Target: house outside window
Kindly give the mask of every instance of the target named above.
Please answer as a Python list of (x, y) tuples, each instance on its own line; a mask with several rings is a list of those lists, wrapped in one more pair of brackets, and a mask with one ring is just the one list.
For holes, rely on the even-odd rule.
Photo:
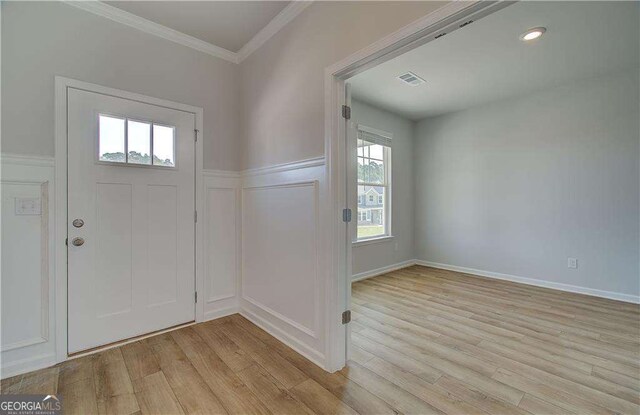
[(357, 156), (357, 173), (358, 211), (357, 236), (356, 241), (379, 238), (391, 235), (390, 227), (391, 157), (391, 134), (360, 125), (358, 125)]

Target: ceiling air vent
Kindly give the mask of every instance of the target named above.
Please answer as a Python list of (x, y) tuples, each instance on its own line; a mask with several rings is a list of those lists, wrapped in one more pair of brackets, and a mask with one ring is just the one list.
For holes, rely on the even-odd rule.
[(399, 79), (405, 83), (412, 86), (417, 86), (424, 83), (426, 81), (415, 74), (411, 72), (408, 72), (404, 74), (397, 77)]

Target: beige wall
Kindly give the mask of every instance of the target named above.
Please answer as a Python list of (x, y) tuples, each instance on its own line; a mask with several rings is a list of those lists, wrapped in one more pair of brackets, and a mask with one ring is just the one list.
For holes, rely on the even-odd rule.
[(54, 76), (58, 75), (192, 105), (204, 108), (204, 147), (206, 168), (238, 170), (240, 166), (239, 117), (239, 66), (58, 2), (2, 2), (2, 152), (32, 155), (54, 155)]
[(324, 69), (357, 51), (444, 5), (444, 2), (318, 2), (313, 4), (241, 64), (242, 82), (242, 112), (243, 168), (252, 168), (316, 157), (324, 155)]

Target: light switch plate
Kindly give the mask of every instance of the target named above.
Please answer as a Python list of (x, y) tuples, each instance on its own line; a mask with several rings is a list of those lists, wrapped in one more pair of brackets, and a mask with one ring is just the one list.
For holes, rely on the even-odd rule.
[(41, 199), (37, 197), (19, 197), (15, 199), (15, 215), (41, 215)]

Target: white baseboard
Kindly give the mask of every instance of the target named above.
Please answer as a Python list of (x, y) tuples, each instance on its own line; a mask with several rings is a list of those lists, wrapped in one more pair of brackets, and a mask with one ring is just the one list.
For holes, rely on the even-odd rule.
[(416, 264), (416, 260), (408, 260), (402, 262), (379, 268), (367, 271), (352, 275), (351, 283), (355, 282), (370, 278), (390, 272), (412, 266)]
[(239, 313), (240, 311), (238, 305), (231, 306), (219, 309), (207, 311), (204, 312), (203, 321), (207, 321), (212, 320)]
[(44, 354), (23, 359), (11, 362), (8, 364), (1, 364), (1, 370), (0, 377), (4, 379), (21, 374), (45, 368), (53, 366), (57, 363), (55, 354)]
[(239, 314), (246, 318), (269, 334), (276, 338), (286, 345), (305, 357), (318, 366), (326, 370), (325, 358), (324, 355), (306, 345), (288, 334), (265, 319), (252, 312), (245, 308), (241, 308)]
[(471, 274), (496, 279), (515, 282), (540, 287), (547, 288), (574, 293), (638, 304), (640, 303), (640, 297), (632, 295), (607, 291), (561, 283), (516, 276), (512, 275), (469, 268), (458, 266), (427, 261), (417, 260), (414, 262), (419, 265), (441, 269), (454, 271)]

